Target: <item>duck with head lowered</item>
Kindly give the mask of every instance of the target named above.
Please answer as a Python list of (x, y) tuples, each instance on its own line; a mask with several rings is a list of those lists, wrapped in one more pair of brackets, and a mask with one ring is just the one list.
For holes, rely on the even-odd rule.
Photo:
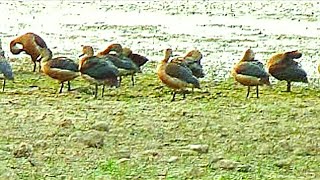
[(307, 73), (302, 68), (300, 64), (293, 59), (298, 59), (302, 57), (302, 53), (296, 50), (294, 51), (290, 51), (282, 53), (278, 53), (272, 56), (267, 62), (267, 67), (270, 74), (277, 79), (281, 81), (283, 80), (287, 82), (287, 87), (286, 92), (291, 92), (291, 82), (301, 82), (308, 83)]
[[(119, 82), (121, 83), (123, 75), (124, 76), (131, 76), (132, 85), (134, 86), (134, 76), (136, 73), (140, 73), (141, 71), (140, 67), (129, 58), (126, 56), (129, 56), (130, 52), (131, 51), (126, 51), (127, 55), (123, 54), (123, 49), (121, 45), (117, 43), (116, 43), (109, 45), (106, 49), (100, 52), (98, 52), (96, 56), (99, 57), (107, 57), (119, 70)], [(109, 52), (113, 51), (117, 54), (112, 54)]]
[[(10, 49), (11, 53), (16, 55), (21, 53), (22, 51), (31, 56), (31, 59), (33, 62), (34, 63), (33, 72), (35, 72), (36, 66), (36, 62), (39, 62), (39, 72), (41, 68), (40, 62), (41, 64), (41, 58), (39, 58), (40, 54), (40, 49), (43, 48), (47, 48), (46, 42), (38, 35), (34, 33), (30, 32), (28, 32), (16, 38), (10, 42)], [(22, 46), (22, 48), (18, 47), (18, 45)]]
[(202, 57), (203, 57), (202, 53), (198, 50), (191, 50), (183, 57), (178, 57), (171, 60), (171, 62), (178, 63), (179, 63), (184, 66), (188, 67), (192, 72), (193, 75), (198, 78), (202, 78), (205, 76), (203, 68), (201, 62)]

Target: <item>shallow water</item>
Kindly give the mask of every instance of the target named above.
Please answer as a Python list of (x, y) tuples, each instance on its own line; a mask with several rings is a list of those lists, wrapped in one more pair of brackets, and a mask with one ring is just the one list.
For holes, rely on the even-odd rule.
[(319, 62), (318, 48), (320, 33), (320, 3), (311, 1), (278, 1), (276, 5), (274, 1), (175, 1), (138, 1), (0, 1), (0, 8), (2, 12), (0, 28), (4, 48), (9, 57), (15, 57), (9, 51), (9, 42), (15, 37), (30, 31), (39, 34), (53, 51), (55, 55), (65, 55), (77, 59), (83, 44), (91, 45), (97, 50), (103, 49), (112, 42), (117, 42), (130, 47), (135, 51), (148, 57), (155, 61), (162, 59), (162, 50), (169, 47), (173, 48), (180, 55), (193, 48), (200, 49), (204, 55), (203, 63), (205, 66), (208, 78), (222, 79), (229, 76), (230, 69), (241, 57), (246, 48), (251, 47), (256, 53), (256, 57), (264, 62), (274, 53), (289, 50), (299, 49), (304, 55), (301, 61), (303, 67), (307, 70), (309, 77), (318, 77), (316, 67)]

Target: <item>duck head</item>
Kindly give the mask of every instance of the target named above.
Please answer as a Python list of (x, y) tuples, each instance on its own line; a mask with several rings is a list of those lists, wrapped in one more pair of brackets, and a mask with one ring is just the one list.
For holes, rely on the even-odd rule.
[(293, 51), (287, 52), (285, 54), (286, 58), (293, 59), (297, 59), (302, 57), (302, 53), (297, 50)]
[(81, 57), (85, 55), (86, 55), (90, 57), (94, 55), (94, 51), (92, 47), (93, 46), (82, 46), (82, 54), (78, 56)]

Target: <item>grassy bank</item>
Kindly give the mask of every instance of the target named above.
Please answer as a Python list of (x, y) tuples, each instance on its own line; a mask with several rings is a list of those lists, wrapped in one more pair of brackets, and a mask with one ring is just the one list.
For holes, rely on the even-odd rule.
[(108, 89), (103, 98), (93, 99), (92, 87), (80, 77), (71, 84), (75, 91), (57, 94), (59, 86), (55, 81), (38, 73), (31, 73), (28, 66), (17, 67), (15, 83), (8, 82), (6, 91), (0, 94), (1, 114), (0, 157), (1, 161), (0, 170), (1, 178), (24, 179), (72, 179), (145, 179), (271, 179), (313, 179), (320, 178), (320, 119), (320, 89), (294, 86), (292, 93), (285, 93), (285, 83), (279, 82), (272, 88), (262, 87), (259, 100), (252, 94), (250, 99), (245, 99), (247, 88), (237, 84), (231, 79), (218, 83), (208, 80), (201, 82), (202, 89), (188, 95), (184, 101), (180, 95), (175, 102), (170, 102), (171, 97), (170, 90), (162, 85), (151, 70), (137, 76), (137, 86), (132, 87), (128, 77), (124, 79), (123, 86), (118, 89)]

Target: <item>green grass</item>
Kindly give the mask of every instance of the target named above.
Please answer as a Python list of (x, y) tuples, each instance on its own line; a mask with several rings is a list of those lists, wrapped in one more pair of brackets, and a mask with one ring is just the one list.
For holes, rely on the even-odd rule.
[[(75, 91), (57, 94), (60, 86), (57, 82), (41, 74), (30, 72), (31, 64), (15, 68), (15, 83), (8, 82), (5, 92), (0, 93), (1, 114), (0, 129), (0, 174), (2, 179), (64, 179), (217, 179), (221, 180), (234, 179), (320, 179), (320, 120), (319, 89), (309, 86), (305, 87), (294, 85), (291, 93), (281, 92), (286, 89), (284, 81), (274, 84), (273, 88), (261, 87), (259, 100), (252, 94), (250, 99), (245, 99), (247, 88), (237, 84), (231, 79), (218, 83), (208, 80), (201, 80), (202, 89), (188, 95), (184, 101), (179, 94), (175, 102), (170, 102), (171, 96), (170, 89), (162, 85), (153, 72), (147, 69), (144, 74), (137, 74), (137, 86), (131, 87), (130, 78), (124, 78), (123, 87), (107, 89), (102, 99), (100, 89), (98, 99), (94, 99), (92, 93), (93, 87), (80, 77), (71, 83)], [(86, 134), (98, 122), (105, 122), (109, 127), (109, 131), (100, 132), (104, 139), (102, 148), (87, 147), (82, 141), (74, 140), (78, 133)], [(15, 158), (14, 153), (22, 142), (27, 144), (32, 152), (30, 156)], [(210, 146), (208, 153), (199, 153), (188, 148), (189, 144), (201, 144)], [(221, 165), (225, 161), (227, 165)]]

